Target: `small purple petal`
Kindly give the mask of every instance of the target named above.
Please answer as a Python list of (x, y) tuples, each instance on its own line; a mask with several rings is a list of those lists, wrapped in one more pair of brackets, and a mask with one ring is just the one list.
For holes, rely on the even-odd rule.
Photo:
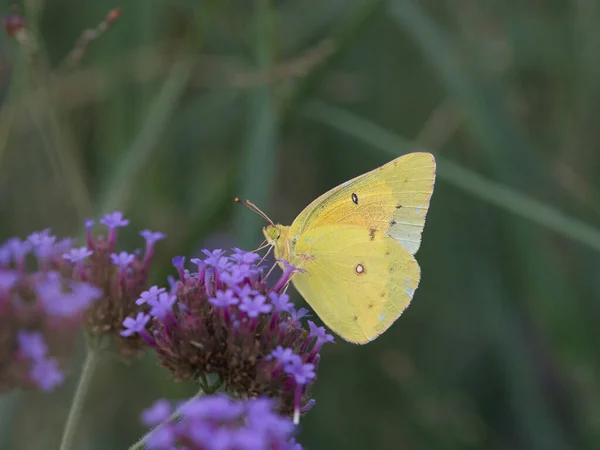
[(312, 338), (318, 339), (316, 345), (320, 347), (325, 343), (334, 342), (333, 336), (327, 333), (326, 329), (323, 327), (316, 327), (318, 326), (309, 320), (307, 322), (309, 326), (310, 331), (309, 335), (309, 339)]
[(14, 261), (20, 262), (28, 254), (32, 247), (28, 241), (22, 241), (18, 238), (11, 238), (6, 242), (5, 246), (9, 249), (12, 254)]
[(181, 413), (189, 418), (202, 419), (209, 419), (217, 421), (230, 421), (238, 418), (243, 413), (243, 405), (232, 401), (224, 395), (211, 395), (213, 396), (200, 398), (189, 402), (183, 405), (180, 409)]
[(149, 290), (142, 292), (140, 296), (136, 301), (136, 305), (141, 305), (146, 303), (150, 303), (152, 301), (156, 301), (159, 295), (165, 292), (167, 290), (164, 288), (159, 288), (156, 286), (152, 286)]
[(273, 307), (275, 311), (284, 311), (290, 313), (294, 309), (294, 305), (290, 301), (290, 296), (284, 293), (279, 294), (275, 292), (269, 292), (269, 298)]
[(290, 313), (291, 319), (291, 320), (295, 322), (299, 322), (302, 318), (310, 316), (309, 311), (308, 309), (304, 308), (300, 308), (299, 310), (295, 311), (295, 310)]
[(238, 248), (233, 248), (234, 254), (230, 258), (240, 264), (253, 264), (261, 258), (257, 253), (244, 251)]
[(58, 367), (58, 362), (52, 358), (43, 358), (43, 359), (35, 361), (31, 369), (30, 374), (31, 379), (36, 383), (41, 390), (46, 391), (50, 391), (63, 382), (64, 378)]
[(94, 253), (86, 247), (77, 248), (71, 249), (69, 253), (66, 253), (62, 255), (64, 259), (73, 263), (80, 262), (84, 260)]
[(39, 247), (47, 246), (48, 245), (52, 246), (55, 242), (56, 238), (55, 236), (49, 234), (51, 229), (46, 229), (41, 231), (32, 233), (28, 236), (27, 240), (34, 248)]
[(0, 291), (7, 291), (11, 289), (16, 283), (19, 277), (19, 276), (16, 272), (4, 270), (0, 270)]
[(118, 266), (122, 269), (124, 269), (135, 260), (135, 256), (126, 252), (120, 252), (119, 254), (113, 253), (110, 255), (111, 263)]
[(158, 295), (158, 299), (149, 300), (148, 303), (152, 308), (149, 314), (154, 317), (164, 320), (167, 315), (172, 311), (173, 306), (177, 299), (177, 297), (166, 292)]
[(146, 244), (147, 246), (151, 246), (156, 242), (162, 239), (166, 238), (166, 234), (165, 234), (161, 232), (153, 232), (147, 229), (140, 232), (140, 235), (146, 240)]
[(178, 271), (183, 270), (183, 267), (185, 263), (185, 260), (186, 258), (182, 256), (176, 256), (172, 258), (172, 263), (173, 265)]
[(164, 399), (160, 399), (155, 402), (151, 407), (143, 411), (141, 418), (143, 423), (148, 426), (155, 426), (159, 424), (169, 418), (172, 413), (172, 408), (171, 404), (168, 400)]
[(315, 365), (310, 363), (303, 363), (300, 358), (297, 359), (295, 358), (284, 368), (285, 372), (293, 376), (297, 384), (302, 385), (306, 384), (313, 380), (315, 376)]
[(239, 299), (234, 296), (234, 292), (229, 289), (225, 291), (216, 291), (216, 298), (209, 298), (209, 302), (215, 306), (220, 307), (227, 307), (233, 305), (239, 304)]
[(135, 319), (130, 317), (124, 318), (123, 325), (126, 329), (120, 333), (123, 336), (127, 337), (146, 329), (145, 328), (147, 324), (150, 319), (150, 316), (139, 311)]
[(39, 332), (30, 332), (22, 330), (18, 332), (17, 339), (19, 347), (22, 353), (28, 358), (35, 361), (43, 359), (46, 354), (48, 349), (41, 333)]
[(271, 352), (271, 355), (278, 360), (279, 364), (286, 365), (292, 362), (295, 358), (299, 358), (299, 356), (295, 354), (291, 348), (284, 348), (281, 346), (277, 346), (276, 349)]
[(174, 445), (177, 438), (173, 424), (166, 424), (165, 426), (152, 430), (146, 440), (146, 444), (149, 449), (166, 450), (174, 450), (177, 448)]
[(129, 220), (123, 218), (123, 213), (119, 211), (115, 211), (112, 213), (106, 214), (100, 221), (100, 223), (106, 226), (110, 229), (114, 229), (114, 228), (127, 226), (129, 224)]
[(258, 295), (253, 298), (249, 297), (244, 297), (241, 302), (239, 308), (242, 311), (246, 312), (248, 316), (253, 318), (258, 316), (262, 313), (268, 313), (272, 310), (273, 306), (266, 303), (266, 297), (262, 295)]

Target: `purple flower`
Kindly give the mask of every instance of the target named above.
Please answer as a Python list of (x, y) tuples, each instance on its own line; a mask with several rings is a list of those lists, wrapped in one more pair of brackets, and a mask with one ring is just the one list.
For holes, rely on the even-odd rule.
[(80, 262), (84, 260), (94, 253), (86, 247), (77, 248), (71, 249), (69, 253), (65, 253), (62, 255), (64, 259), (73, 263)]
[(7, 291), (11, 289), (16, 283), (19, 277), (17, 273), (12, 271), (0, 270), (0, 291)]
[(247, 278), (251, 278), (255, 272), (247, 265), (238, 265), (231, 267), (228, 271), (220, 273), (221, 279), (230, 286), (235, 286), (243, 282)]
[(334, 342), (333, 336), (327, 333), (324, 327), (319, 327), (311, 321), (309, 319), (307, 322), (309, 326), (310, 331), (309, 338), (316, 338), (317, 340), (315, 346), (321, 347), (325, 343)]
[(305, 317), (310, 316), (309, 311), (305, 308), (301, 308), (298, 310), (293, 310), (290, 314), (290, 316), (293, 322), (300, 322), (301, 319)]
[(41, 231), (32, 233), (28, 236), (27, 240), (34, 248), (39, 247), (47, 246), (51, 246), (56, 242), (56, 237), (49, 234), (51, 229), (46, 229)]
[[(178, 410), (179, 416), (178, 421), (162, 422), (160, 427), (152, 431), (145, 443), (149, 448), (174, 449), (173, 444), (184, 442), (191, 446), (186, 449), (234, 450), (260, 450), (264, 449), (301, 450), (301, 446), (294, 441), (295, 428), (289, 418), (276, 414), (274, 402), (263, 398), (248, 400), (234, 400), (220, 394), (196, 398), (187, 402)], [(160, 411), (162, 415), (168, 406), (161, 406)]]
[(70, 282), (71, 292), (71, 300), (76, 307), (74, 309), (78, 312), (85, 309), (93, 302), (101, 298), (103, 291), (97, 287), (89, 283), (83, 282)]
[(24, 257), (28, 254), (31, 249), (31, 244), (27, 241), (22, 241), (18, 238), (11, 238), (5, 244), (12, 254), (14, 260), (18, 265), (22, 265)]
[[(197, 274), (186, 274), (169, 293), (161, 292), (156, 299), (146, 301), (150, 306), (153, 320), (144, 323), (144, 331), (152, 340), (149, 344), (165, 367), (169, 368), (175, 379), (197, 381), (209, 373), (218, 375), (230, 393), (242, 397), (262, 395), (278, 399), (277, 408), (287, 414), (300, 413), (310, 400), (310, 387), (320, 356), (316, 353), (313, 360), (308, 360), (310, 350), (314, 350), (316, 341), (300, 323), (307, 310), (295, 311), (288, 295), (269, 288), (270, 282), (266, 280), (255, 256), (251, 252), (235, 251), (231, 257), (221, 250), (206, 251), (204, 260), (192, 259), (198, 266)], [(176, 258), (174, 262), (178, 270), (183, 270), (183, 258)], [(143, 296), (156, 297), (158, 287)], [(195, 437), (200, 439), (205, 433), (198, 428)], [(128, 327), (135, 328), (133, 314)], [(145, 298), (140, 297), (138, 303), (144, 304)]]
[(135, 256), (126, 252), (121, 252), (117, 255), (116, 253), (111, 253), (110, 257), (112, 264), (119, 266), (122, 269), (124, 269), (135, 260)]
[(266, 297), (262, 295), (258, 295), (253, 298), (249, 297), (245, 297), (243, 298), (239, 307), (240, 310), (246, 312), (249, 317), (253, 318), (257, 317), (262, 313), (268, 313), (273, 309), (272, 305), (266, 303)]
[(160, 399), (155, 402), (153, 406), (149, 408), (142, 413), (142, 421), (145, 425), (150, 426), (155, 426), (159, 424), (169, 418), (172, 413), (172, 407), (170, 402), (165, 399)]
[(73, 245), (74, 241), (74, 239), (70, 238), (65, 238), (54, 244), (53, 249), (53, 253), (59, 254), (63, 254), (69, 252), (69, 251)]
[(31, 360), (41, 360), (47, 353), (48, 349), (44, 340), (40, 332), (30, 332), (22, 330), (18, 332), (17, 338), (20, 350), (25, 356)]
[(176, 256), (172, 258), (172, 263), (175, 268), (176, 268), (181, 279), (181, 280), (185, 280), (186, 277), (185, 274), (184, 266), (186, 258), (182, 256)]
[(278, 281), (273, 288), (273, 291), (278, 292), (282, 291), (285, 286), (289, 283), (294, 272), (307, 272), (303, 269), (299, 268), (292, 265), (286, 260), (282, 259), (278, 259), (277, 262), (284, 264), (284, 272), (281, 277)]
[(234, 254), (230, 257), (232, 259), (240, 264), (249, 264), (247, 265), (253, 264), (261, 258), (260, 255), (253, 252), (249, 252), (242, 250), (238, 248), (233, 248)]
[(153, 430), (147, 439), (148, 448), (153, 449), (175, 450), (177, 448), (174, 445), (176, 440), (176, 436), (174, 427), (170, 426), (166, 426)]
[(172, 312), (172, 308), (177, 299), (177, 297), (165, 292), (158, 295), (158, 299), (149, 300), (148, 303), (152, 308), (150, 312), (151, 316), (164, 320), (167, 315)]
[(234, 296), (234, 292), (231, 290), (227, 290), (225, 291), (217, 291), (215, 299), (210, 297), (209, 302), (215, 306), (220, 307), (227, 307), (233, 305), (239, 304), (239, 299)]
[(233, 401), (224, 395), (217, 394), (207, 397), (202, 401), (192, 401), (183, 405), (180, 412), (190, 418), (199, 419), (208, 419), (219, 422), (224, 421), (231, 421), (237, 419), (243, 413), (244, 409), (242, 404)]
[(135, 301), (137, 305), (141, 305), (153, 301), (157, 300), (159, 295), (165, 292), (167, 290), (164, 288), (159, 288), (156, 286), (152, 286), (149, 290), (142, 292), (139, 299)]
[(275, 358), (276, 358), (281, 365), (286, 365), (292, 362), (292, 360), (299, 357), (298, 355), (294, 354), (293, 350), (289, 348), (284, 348), (281, 346), (277, 346), (275, 350), (270, 354)]
[[(129, 220), (123, 218), (123, 213), (119, 211), (115, 211), (112, 213), (106, 214), (100, 221), (100, 223), (106, 226), (110, 229), (114, 229), (119, 227), (123, 227), (129, 225)], [(87, 228), (87, 222), (86, 225)]]
[(315, 365), (311, 363), (303, 363), (300, 358), (292, 358), (289, 364), (284, 367), (285, 372), (293, 376), (297, 384), (302, 385), (306, 384), (314, 379), (315, 375), (314, 368), (315, 370)]
[(135, 319), (128, 317), (124, 319), (123, 324), (125, 328), (120, 334), (123, 336), (128, 337), (136, 333), (139, 333), (143, 330), (145, 330), (145, 328), (150, 319), (150, 316), (139, 311)]
[(51, 315), (65, 317), (74, 316), (85, 309), (102, 295), (102, 291), (98, 288), (88, 283), (72, 281), (68, 283), (71, 292), (63, 291), (63, 281), (59, 273), (52, 271), (47, 273), (45, 277), (38, 282), (36, 289), (38, 296), (38, 300), (43, 305), (46, 312)]
[(4, 245), (0, 248), (0, 265), (4, 267), (6, 267), (11, 263), (12, 257), (12, 253), (8, 246)]
[(207, 256), (204, 261), (208, 264), (212, 266), (216, 266), (218, 264), (219, 260), (225, 252), (224, 250), (220, 249), (216, 249), (212, 251), (206, 249), (201, 251)]
[(58, 367), (58, 361), (52, 358), (43, 358), (34, 362), (30, 372), (30, 377), (38, 386), (42, 391), (50, 391), (63, 382), (64, 378)]
[(165, 238), (166, 238), (166, 234), (165, 234), (161, 232), (154, 232), (147, 229), (144, 230), (140, 232), (140, 234), (146, 241), (146, 245), (150, 247), (154, 245), (156, 242)]
[(276, 292), (269, 293), (269, 298), (273, 307), (274, 311), (282, 312), (283, 311), (290, 313), (294, 310), (294, 305), (290, 301), (290, 296), (284, 293), (279, 294)]

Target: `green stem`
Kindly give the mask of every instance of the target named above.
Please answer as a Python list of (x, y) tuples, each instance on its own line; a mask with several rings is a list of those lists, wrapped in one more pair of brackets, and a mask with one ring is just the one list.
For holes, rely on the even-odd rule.
[(204, 395), (204, 390), (200, 389), (197, 394), (188, 400), (185, 404), (181, 406), (171, 414), (171, 416), (148, 432), (134, 444), (128, 450), (139, 450), (143, 449), (146, 441), (152, 433), (161, 429), (165, 426), (173, 421), (178, 419), (181, 410), (190, 403), (195, 400)]
[(72, 446), (86, 396), (89, 389), (90, 383), (96, 367), (100, 360), (100, 355), (99, 350), (88, 349), (86, 357), (74, 396), (61, 441), (60, 450), (70, 450)]

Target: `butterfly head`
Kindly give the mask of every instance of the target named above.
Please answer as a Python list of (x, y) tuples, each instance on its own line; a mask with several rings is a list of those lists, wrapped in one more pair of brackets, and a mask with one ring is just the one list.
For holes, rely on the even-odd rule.
[(278, 224), (270, 224), (263, 228), (263, 233), (267, 241), (267, 243), (273, 247), (277, 258), (285, 258), (289, 257), (289, 242), (288, 237), (289, 231), (289, 227)]

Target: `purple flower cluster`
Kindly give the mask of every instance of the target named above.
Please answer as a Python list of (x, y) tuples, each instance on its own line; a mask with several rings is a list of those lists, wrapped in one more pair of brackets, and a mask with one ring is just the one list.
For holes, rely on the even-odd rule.
[(32, 381), (43, 391), (50, 391), (63, 382), (64, 378), (58, 367), (58, 362), (55, 358), (47, 357), (48, 349), (41, 333), (37, 332), (20, 331), (17, 336), (20, 354), (30, 363), (31, 367), (29, 374)]
[(322, 328), (309, 321), (309, 331), (303, 328), (299, 320), (308, 312), (304, 309), (296, 310), (284, 290), (296, 268), (286, 264), (284, 272), (272, 289), (268, 287), (258, 263), (260, 256), (255, 253), (235, 249), (229, 257), (223, 250), (204, 251), (205, 257), (191, 259), (197, 270), (189, 271), (184, 268), (185, 258), (175, 257), (173, 261), (180, 278), (169, 290), (155, 286), (141, 294), (137, 302), (148, 307), (148, 313), (141, 312), (124, 320), (122, 336), (138, 335), (156, 352), (161, 362), (177, 380), (203, 380), (207, 375), (217, 374), (227, 392), (242, 398), (265, 396), (278, 399), (278, 411), (295, 416), (296, 422), (300, 413), (308, 410), (314, 402), (310, 400), (309, 387), (314, 381), (320, 358), (319, 352), (323, 344), (334, 340)]
[(32, 233), (26, 240), (11, 238), (0, 247), (0, 357), (3, 362), (0, 372), (0, 392), (17, 387), (36, 387), (46, 391), (51, 390), (62, 382), (63, 376), (58, 365), (68, 354), (75, 337), (84, 310), (100, 297), (101, 291), (89, 283), (69, 278), (67, 265), (61, 255), (71, 251), (72, 242), (69, 238), (60, 241), (47, 230)]
[(129, 225), (129, 220), (125, 219), (120, 211), (116, 211), (105, 215), (99, 222), (107, 228), (107, 235), (94, 236), (92, 232), (95, 222), (91, 220), (86, 220), (86, 246), (70, 249), (62, 254), (62, 258), (68, 265), (70, 275), (73, 279), (87, 281), (102, 289), (102, 297), (86, 311), (85, 318), (86, 328), (91, 335), (98, 337), (110, 335), (114, 338), (121, 356), (127, 360), (139, 355), (144, 349), (143, 341), (137, 335), (125, 336), (120, 333), (123, 320), (130, 315), (145, 309), (136, 304), (136, 300), (147, 287), (148, 271), (154, 252), (154, 243), (166, 237), (163, 233), (144, 230), (139, 233), (146, 241), (145, 250), (132, 253), (115, 250), (119, 228)]
[(170, 401), (160, 400), (142, 414), (142, 421), (149, 426), (156, 426), (162, 424), (151, 432), (146, 441), (147, 448), (159, 450), (166, 449), (207, 450), (211, 449), (228, 450), (302, 450), (300, 444), (295, 443), (294, 437), (295, 427), (289, 418), (280, 416), (274, 411), (274, 400), (263, 398), (235, 401), (224, 395), (214, 395), (190, 400), (177, 410), (178, 421), (169, 421), (174, 412)]

